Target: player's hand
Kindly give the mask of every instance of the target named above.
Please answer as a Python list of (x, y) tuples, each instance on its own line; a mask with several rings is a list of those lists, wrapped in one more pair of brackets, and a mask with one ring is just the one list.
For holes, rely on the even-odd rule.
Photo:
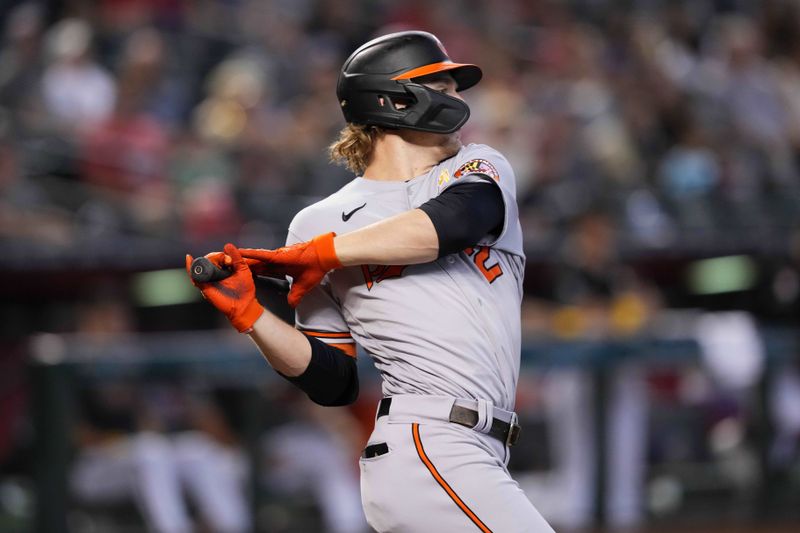
[[(214, 265), (221, 269), (232, 269), (233, 258), (221, 250), (217, 252), (212, 252), (205, 255), (205, 257), (211, 261)], [(255, 275), (268, 275), (266, 269), (263, 268), (263, 263), (255, 259), (245, 259), (245, 261)]]
[[(193, 259), (191, 255), (186, 254), (186, 269), (193, 284), (200, 289), (204, 297), (225, 315), (239, 332), (249, 332), (264, 310), (255, 297), (255, 288), (251, 270), (239, 251), (234, 245), (229, 243), (224, 246), (224, 253), (216, 252), (215, 258), (209, 258), (222, 268), (226, 267), (233, 270), (233, 274), (226, 279), (215, 282), (204, 283), (194, 281), (191, 277), (191, 264)], [(230, 263), (225, 259), (226, 255), (230, 258)]]
[(291, 307), (296, 307), (304, 296), (308, 292), (320, 283), (323, 278), (329, 271), (342, 266), (335, 252), (333, 241), (336, 234), (332, 232), (315, 237), (311, 240), (272, 250), (244, 248), (240, 250), (242, 256), (247, 259), (254, 259), (263, 264), (252, 267), (256, 273), (271, 276), (289, 276), (293, 278), (291, 289), (288, 295), (288, 302)]
[[(258, 276), (264, 276), (272, 278), (283, 278), (287, 275), (285, 267), (278, 265), (273, 265), (258, 259), (250, 258), (244, 258), (252, 273)], [(232, 258), (224, 252), (212, 252), (204, 256), (220, 269), (230, 269), (233, 262)], [(244, 248), (239, 248), (240, 252), (247, 250), (258, 251), (268, 251), (266, 250), (256, 250)]]

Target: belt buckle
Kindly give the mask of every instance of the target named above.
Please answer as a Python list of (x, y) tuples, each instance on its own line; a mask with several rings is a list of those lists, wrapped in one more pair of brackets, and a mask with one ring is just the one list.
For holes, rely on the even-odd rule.
[(518, 423), (518, 415), (514, 412), (510, 421), (509, 422), (509, 428), (505, 443), (506, 447), (513, 447), (518, 440), (521, 431), (521, 427)]

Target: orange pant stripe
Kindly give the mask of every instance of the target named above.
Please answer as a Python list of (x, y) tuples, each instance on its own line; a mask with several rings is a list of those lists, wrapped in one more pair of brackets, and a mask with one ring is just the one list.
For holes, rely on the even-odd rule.
[(455, 492), (444, 479), (427, 456), (424, 450), (419, 433), (419, 424), (415, 423), (412, 426), (412, 433), (417, 452), (420, 458), (436, 481), (445, 491), (448, 495), (476, 526), (484, 533), (491, 533), (491, 531), (463, 501)]

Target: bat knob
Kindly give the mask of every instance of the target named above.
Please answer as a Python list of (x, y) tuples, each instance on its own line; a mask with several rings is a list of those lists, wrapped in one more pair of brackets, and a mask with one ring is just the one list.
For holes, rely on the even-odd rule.
[(229, 277), (232, 273), (231, 271), (222, 269), (218, 267), (206, 257), (198, 257), (192, 261), (191, 267), (190, 267), (192, 279), (197, 282), (203, 282), (203, 283), (219, 281)]

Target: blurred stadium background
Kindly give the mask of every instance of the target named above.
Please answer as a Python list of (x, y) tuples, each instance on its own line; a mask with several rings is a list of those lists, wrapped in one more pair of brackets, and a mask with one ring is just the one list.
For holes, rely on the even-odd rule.
[[(560, 531), (800, 531), (800, 363), (797, 328), (800, 311), (800, 3), (792, 0), (451, 0), (428, 2), (421, 0), (3, 0), (0, 4), (0, 235), (4, 273), (0, 290), (0, 531), (83, 532), (143, 531), (148, 520), (185, 532), (186, 515), (204, 531), (365, 532), (359, 508), (356, 459), (369, 431), (380, 387), (367, 356), (361, 356), (362, 395), (353, 408), (319, 410), (294, 394), (191, 287), (182, 270), (183, 255), (220, 249), (226, 241), (253, 247), (280, 246), (293, 213), (344, 185), (352, 176), (328, 163), (325, 149), (343, 123), (333, 94), (338, 68), (353, 48), (378, 33), (415, 27), (437, 33), (455, 59), (481, 64), (485, 81), (464, 95), (473, 112), (464, 137), (494, 146), (507, 155), (516, 171), (528, 262), (523, 313), (524, 345), (518, 404), (525, 430), (510, 465), (527, 494)], [(282, 296), (262, 286), (261, 299), (291, 320)]]

